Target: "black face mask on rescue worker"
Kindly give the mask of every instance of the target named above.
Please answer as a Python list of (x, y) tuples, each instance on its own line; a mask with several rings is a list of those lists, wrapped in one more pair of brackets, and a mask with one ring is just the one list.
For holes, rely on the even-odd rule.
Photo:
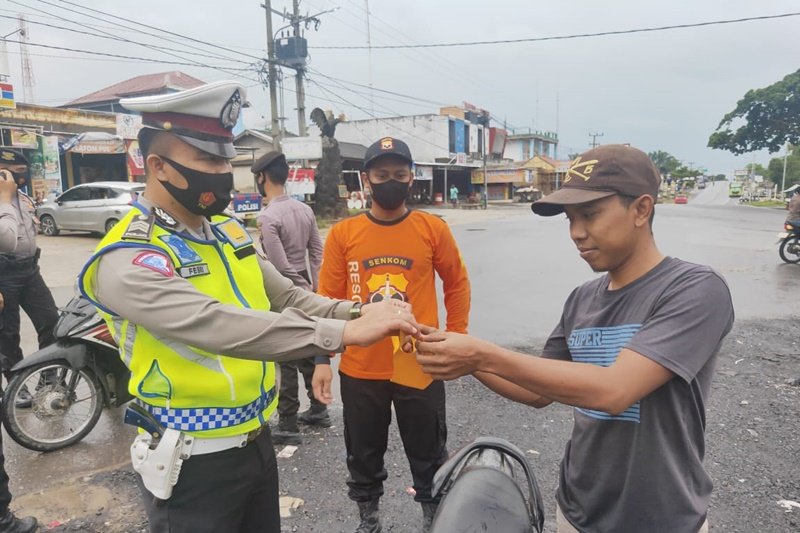
[(187, 189), (181, 189), (164, 180), (160, 182), (175, 199), (175, 200), (192, 213), (197, 215), (210, 216), (222, 213), (231, 201), (231, 191), (233, 187), (233, 176), (232, 172), (220, 173), (208, 173), (186, 167), (159, 154), (162, 159), (166, 161), (186, 179), (188, 185)]
[(409, 183), (392, 179), (383, 183), (375, 183), (370, 180), (370, 185), (373, 201), (386, 210), (393, 210), (398, 208), (409, 198)]

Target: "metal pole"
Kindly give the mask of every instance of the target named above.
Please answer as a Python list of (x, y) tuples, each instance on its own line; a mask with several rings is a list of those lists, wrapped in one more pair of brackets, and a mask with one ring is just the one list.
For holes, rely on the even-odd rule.
[(488, 185), (486, 165), (486, 143), (485, 126), (481, 131), (483, 136), (482, 143), (483, 169), (483, 180), (484, 190), (483, 207), (485, 210), (488, 206)]
[(276, 74), (275, 62), (274, 39), (272, 27), (272, 15), (271, 0), (266, 0), (262, 6), (265, 10), (266, 20), (267, 41), (268, 63), (268, 81), (270, 97), (271, 123), (271, 132), (273, 139), (273, 146), (275, 150), (280, 150), (280, 128), (278, 112)]
[(787, 168), (787, 159), (789, 147), (788, 142), (786, 145), (784, 158), (783, 165), (782, 184), (781, 189), (781, 200), (785, 199), (785, 193), (782, 191), (785, 191), (785, 183)]
[[(301, 137), (306, 136), (305, 102), (304, 83), (303, 85), (304, 67), (298, 67), (295, 78), (296, 84), (298, 123), (298, 132)], [(293, 0), (293, 9), (292, 26), (294, 30), (294, 37), (300, 38), (300, 22), (301, 18), (299, 12), (299, 0)]]
[(443, 200), (443, 204), (445, 204), (449, 202), (449, 193), (447, 185), (448, 179), (448, 168), (450, 164), (450, 162), (449, 162), (445, 165), (444, 170), (444, 183)]

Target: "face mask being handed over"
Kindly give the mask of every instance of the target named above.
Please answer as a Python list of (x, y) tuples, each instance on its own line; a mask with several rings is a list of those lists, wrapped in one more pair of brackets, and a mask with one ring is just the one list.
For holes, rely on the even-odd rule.
[(233, 187), (233, 176), (232, 172), (220, 173), (208, 173), (186, 167), (159, 154), (159, 156), (166, 161), (186, 179), (189, 186), (185, 189), (180, 189), (165, 180), (161, 182), (174, 199), (192, 213), (197, 215), (210, 216), (222, 213), (231, 201), (231, 191)]
[(379, 206), (387, 210), (393, 210), (398, 208), (408, 199), (409, 193), (409, 183), (391, 179), (384, 183), (374, 183), (370, 180), (370, 187), (372, 191), (372, 198)]

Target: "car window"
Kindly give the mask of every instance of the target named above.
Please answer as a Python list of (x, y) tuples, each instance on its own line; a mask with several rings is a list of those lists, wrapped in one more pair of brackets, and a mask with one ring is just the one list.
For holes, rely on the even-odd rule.
[(97, 187), (89, 187), (89, 199), (94, 200), (100, 200), (110, 198), (110, 189)]
[(78, 187), (67, 191), (58, 198), (58, 202), (67, 202), (87, 200), (89, 199), (89, 187)]

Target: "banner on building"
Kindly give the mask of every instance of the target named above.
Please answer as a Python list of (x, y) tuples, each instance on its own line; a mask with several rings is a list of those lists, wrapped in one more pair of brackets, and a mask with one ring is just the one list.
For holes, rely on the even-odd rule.
[(43, 174), (46, 187), (46, 194), (54, 193), (59, 194), (63, 191), (62, 184), (59, 151), (58, 136), (54, 135), (48, 135), (42, 137)]
[(0, 83), (0, 109), (16, 109), (16, 104), (14, 94), (13, 85), (6, 83)]
[(139, 131), (142, 126), (142, 117), (138, 115), (127, 114), (121, 113), (116, 114), (116, 135), (124, 139), (136, 139)]
[(11, 128), (9, 129), (12, 147), (19, 148), (38, 149), (39, 145), (36, 131), (33, 131), (20, 128)]
[(286, 184), (286, 194), (292, 197), (303, 198), (307, 195), (315, 193), (315, 170), (307, 168), (290, 168), (288, 178)]
[(455, 153), (466, 152), (467, 150), (465, 134), (465, 121), (456, 119), (454, 122), (454, 137)]
[(477, 126), (473, 124), (469, 124), (469, 153), (474, 154), (480, 152), (479, 147), (479, 135), (482, 130), (479, 130)]
[(415, 174), (414, 179), (420, 181), (433, 181), (433, 167), (431, 166), (416, 165), (414, 169)]
[(144, 159), (139, 146), (138, 140), (125, 140), (126, 150), (126, 158), (129, 176), (132, 177), (141, 176), (145, 175), (145, 170)]

